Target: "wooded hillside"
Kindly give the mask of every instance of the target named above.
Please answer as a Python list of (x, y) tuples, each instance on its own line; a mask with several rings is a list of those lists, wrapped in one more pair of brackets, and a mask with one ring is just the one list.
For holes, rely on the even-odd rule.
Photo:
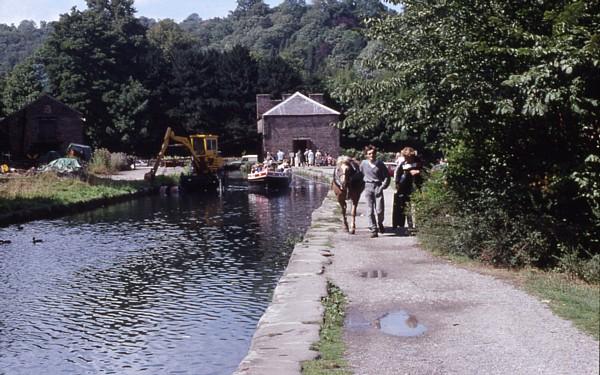
[(178, 24), (171, 20), (157, 21), (135, 15), (134, 2), (130, 0), (89, 1), (87, 10), (70, 11), (58, 21), (38, 28), (31, 21), (24, 21), (17, 27), (0, 25), (0, 36), (8, 47), (0, 62), (1, 116), (17, 110), (42, 92), (48, 92), (83, 113), (87, 121), (86, 134), (91, 144), (116, 150), (141, 153), (153, 152), (145, 146), (157, 141), (168, 124), (184, 132), (211, 132), (222, 135), (225, 151), (237, 153), (256, 147), (255, 114), (255, 93), (268, 93), (276, 96), (297, 90), (324, 91), (324, 80), (349, 67), (367, 47), (367, 40), (363, 33), (365, 17), (381, 16), (390, 12), (378, 0), (315, 1), (311, 5), (302, 0), (287, 0), (272, 9), (261, 0), (240, 0), (236, 9), (228, 17), (204, 20), (194, 13)]

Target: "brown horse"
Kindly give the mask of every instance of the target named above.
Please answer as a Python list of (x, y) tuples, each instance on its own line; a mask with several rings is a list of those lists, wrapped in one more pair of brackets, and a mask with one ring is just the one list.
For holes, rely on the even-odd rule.
[[(339, 156), (336, 167), (334, 171), (332, 183), (332, 189), (342, 210), (343, 221), (345, 230), (353, 234), (355, 233), (355, 221), (357, 205), (361, 194), (365, 186), (363, 179), (363, 175), (360, 171), (358, 162), (350, 157), (344, 156)], [(352, 201), (352, 208), (351, 212), (352, 218), (352, 222), (351, 229), (349, 229), (346, 212), (347, 208), (347, 200)]]

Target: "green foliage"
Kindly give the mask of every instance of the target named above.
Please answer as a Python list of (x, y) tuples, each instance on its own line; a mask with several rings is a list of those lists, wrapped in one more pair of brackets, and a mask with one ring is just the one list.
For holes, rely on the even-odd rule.
[(20, 212), (24, 210), (45, 208), (49, 212), (53, 208), (104, 198), (110, 198), (122, 195), (128, 195), (144, 186), (144, 182), (115, 181), (100, 179), (91, 180), (86, 182), (77, 178), (67, 177), (60, 177), (51, 171), (33, 176), (16, 179), (11, 179), (4, 183), (0, 184), (0, 212), (7, 214), (14, 212)]
[(573, 172), (570, 177), (577, 183), (580, 189), (580, 194), (581, 198), (586, 200), (592, 208), (595, 217), (600, 220), (600, 158), (598, 155), (590, 154), (585, 160), (583, 165), (580, 170)]
[(1, 93), (3, 93), (6, 86), (5, 76), (4, 78), (1, 74), (0, 76), (0, 117), (4, 117), (6, 116), (5, 107), (3, 102), (3, 98)]
[[(167, 126), (172, 126), (180, 133), (211, 132), (221, 136), (220, 143), (225, 153), (239, 153), (241, 149), (257, 150), (258, 144), (255, 121), (255, 93), (269, 93), (276, 96), (298, 90), (323, 91), (322, 81), (326, 76), (351, 67), (366, 45), (366, 38), (361, 32), (363, 18), (385, 15), (387, 10), (378, 0), (317, 2), (309, 5), (304, 0), (287, 0), (272, 9), (262, 0), (240, 1), (235, 11), (225, 18), (205, 20), (194, 14), (179, 24), (169, 20), (157, 21), (134, 17), (133, 0), (89, 0), (85, 10), (72, 9), (42, 35), (45, 41), (35, 65), (25, 64), (28, 69), (15, 69), (6, 95), (12, 98), (2, 111), (18, 106), (11, 101), (20, 102), (38, 94), (41, 89), (33, 84), (42, 81), (42, 89), (84, 114), (86, 142), (96, 147), (147, 155), (155, 153)], [(4, 31), (23, 33), (27, 30), (33, 35), (40, 32), (30, 23), (24, 23), (18, 29), (0, 27), (0, 41)]]
[(18, 64), (34, 53), (41, 45), (52, 29), (52, 25), (45, 22), (41, 22), (38, 28), (34, 22), (29, 20), (24, 20), (17, 25), (19, 26), (0, 24), (0, 46), (2, 46), (2, 52), (0, 55), (0, 76), (7, 74)]
[(598, 121), (600, 75), (599, 46), (600, 6), (597, 2), (531, 1), (516, 3), (493, 0), (475, 3), (462, 1), (426, 2), (408, 0), (402, 14), (368, 21), (368, 35), (381, 44), (381, 50), (362, 62), (363, 76), (356, 72), (353, 80), (340, 80), (332, 95), (349, 108), (340, 127), (350, 135), (368, 138), (374, 133), (397, 134), (401, 138), (419, 137), (433, 152), (447, 152), (449, 163), (446, 173), (446, 187), (453, 197), (453, 212), (443, 225), (452, 225), (453, 234), (449, 249), (498, 264), (554, 266), (561, 244), (589, 250), (591, 256), (600, 252), (598, 219), (593, 180), (598, 175), (593, 159), (600, 145), (600, 128)]
[(9, 114), (17, 111), (26, 105), (37, 99), (41, 94), (47, 90), (47, 78), (45, 74), (44, 68), (36, 56), (31, 56), (20, 63), (13, 69), (7, 77), (2, 91), (0, 91), (5, 113)]
[(593, 255), (581, 248), (576, 248), (561, 246), (561, 254), (558, 258), (558, 264), (557, 269), (562, 272), (575, 278), (577, 278), (596, 285), (600, 284), (600, 254), (595, 254)]
[(174, 55), (178, 50), (191, 48), (194, 42), (193, 37), (182, 29), (177, 23), (170, 19), (166, 19), (158, 22), (150, 27), (147, 32), (147, 36), (149, 43), (160, 51), (167, 61), (172, 62), (175, 57)]
[(458, 210), (456, 195), (448, 189), (446, 180), (442, 170), (437, 172), (432, 173), (430, 178), (426, 180), (422, 187), (421, 192), (413, 194), (412, 202), (415, 206), (417, 220), (417, 224), (419, 228), (419, 238), (423, 246), (428, 249), (439, 253), (464, 254), (464, 248), (457, 242), (455, 237), (457, 232), (464, 226), (463, 217)]
[(269, 94), (274, 98), (283, 96), (282, 94), (296, 91), (301, 88), (303, 82), (300, 73), (289, 63), (284, 59), (278, 56), (273, 57), (265, 57), (258, 60), (258, 76), (257, 89), (259, 93)]
[(567, 280), (559, 275), (548, 273), (531, 272), (525, 282), (525, 286), (528, 291), (547, 301), (550, 307), (556, 314), (573, 322), (575, 326), (583, 330), (597, 339), (600, 337), (600, 288), (596, 285), (588, 285), (581, 282), (577, 283)]
[(547, 262), (550, 250), (546, 235), (539, 230), (534, 223), (536, 218), (523, 213), (518, 216), (509, 216), (504, 208), (503, 204), (491, 195), (482, 195), (464, 206), (455, 194), (449, 188), (442, 172), (435, 172), (424, 185), (421, 193), (416, 194), (414, 200), (418, 219), (419, 235), (424, 246), (436, 252), (466, 256), (496, 265), (517, 267)]
[(94, 151), (88, 167), (88, 172), (95, 174), (111, 174), (112, 170), (111, 161), (111, 153), (107, 149), (103, 148), (98, 148), (94, 150)]
[(315, 345), (315, 349), (319, 351), (320, 355), (318, 359), (311, 361), (302, 362), (302, 374), (307, 375), (314, 375), (337, 374), (341, 375), (350, 373), (347, 368), (347, 364), (343, 358), (343, 355), (345, 347), (342, 338), (342, 330), (345, 314), (346, 298), (340, 289), (334, 285), (328, 282), (328, 295), (324, 298), (322, 302), (325, 308), (324, 319), (321, 328), (319, 342)]
[(350, 1), (332, 1), (318, 2), (308, 5), (302, 0), (286, 0), (272, 10), (261, 1), (246, 1), (238, 2), (238, 8), (228, 17), (224, 19), (201, 20), (197, 15), (188, 17), (181, 25), (184, 30), (188, 31), (205, 47), (215, 48), (219, 50), (226, 50), (236, 45), (244, 46), (259, 56), (270, 58), (278, 56), (284, 59), (303, 75), (306, 87), (322, 88), (321, 82), (327, 75), (344, 67), (351, 66), (366, 44), (366, 39), (359, 31), (364, 17), (374, 17), (386, 14), (386, 9), (378, 0)]
[[(145, 36), (146, 30), (134, 16), (133, 2), (112, 0), (105, 2), (89, 2), (89, 10), (79, 11), (74, 9), (54, 24), (54, 30), (45, 43), (42, 54), (53, 92), (56, 97), (82, 112), (86, 119), (86, 135), (94, 146), (102, 145), (117, 150), (132, 149), (136, 143), (144, 140), (148, 133), (148, 107), (150, 79), (153, 71), (146, 58), (149, 54), (150, 48)], [(135, 133), (135, 141), (131, 135)]]

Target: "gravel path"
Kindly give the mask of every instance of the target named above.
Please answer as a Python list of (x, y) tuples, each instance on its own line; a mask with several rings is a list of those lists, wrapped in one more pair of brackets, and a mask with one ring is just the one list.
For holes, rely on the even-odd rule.
[[(580, 332), (569, 322), (555, 316), (545, 304), (508, 284), (495, 278), (452, 266), (447, 262), (435, 258), (419, 248), (415, 238), (388, 233), (374, 239), (368, 237), (366, 216), (357, 217), (357, 234), (352, 236), (340, 231), (333, 236), (334, 249), (333, 263), (327, 267), (326, 275), (343, 290), (349, 299), (344, 335), (347, 346), (347, 358), (354, 374), (553, 374), (599, 374), (599, 343), (592, 338)], [(383, 333), (378, 327), (394, 331), (403, 327), (406, 335), (425, 329), (424, 333), (415, 337), (405, 337)], [(386, 192), (386, 204), (391, 207), (392, 193), (390, 188)], [(365, 212), (366, 206), (362, 201), (359, 205), (359, 213)], [(388, 209), (386, 221), (391, 224), (391, 209)], [(400, 312), (406, 315), (388, 324), (388, 320), (399, 317)], [(387, 319), (379, 319), (390, 313)]]

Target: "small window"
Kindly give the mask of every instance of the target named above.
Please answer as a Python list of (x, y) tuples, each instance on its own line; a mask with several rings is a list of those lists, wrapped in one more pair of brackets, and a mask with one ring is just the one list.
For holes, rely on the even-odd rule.
[(201, 138), (197, 138), (193, 139), (193, 144), (194, 152), (199, 155), (204, 154), (204, 140)]
[(217, 140), (215, 139), (209, 139), (208, 145), (208, 149), (212, 151), (217, 151)]

